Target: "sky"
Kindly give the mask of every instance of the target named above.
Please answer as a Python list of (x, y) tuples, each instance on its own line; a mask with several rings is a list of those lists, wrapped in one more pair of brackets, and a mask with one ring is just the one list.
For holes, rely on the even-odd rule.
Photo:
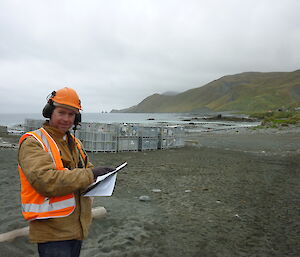
[(1, 94), (0, 113), (40, 113), (46, 102), (46, 97), (53, 91), (67, 86), (76, 90), (80, 97), (84, 113), (107, 111), (126, 108), (137, 104), (147, 97), (155, 93), (164, 93), (170, 91), (181, 92), (204, 85), (223, 76), (250, 71), (268, 72), (277, 71), (289, 72), (300, 69), (300, 0), (122, 0), (0, 0), (0, 90)]

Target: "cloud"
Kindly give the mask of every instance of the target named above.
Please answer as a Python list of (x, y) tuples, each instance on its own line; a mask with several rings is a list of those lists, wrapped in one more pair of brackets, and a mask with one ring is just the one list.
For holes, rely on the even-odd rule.
[(210, 1), (198, 0), (181, 1), (177, 0), (113, 1), (90, 0), (84, 1), (77, 0), (29, 1), (3, 0), (0, 4), (2, 12), (0, 19), (0, 32), (2, 36), (0, 44), (0, 91), (7, 96), (0, 104), (0, 112), (36, 112), (44, 106), (46, 96), (52, 91), (65, 86), (71, 86), (78, 91), (86, 112), (124, 108), (134, 105), (153, 93), (162, 93), (166, 91), (175, 91), (180, 92), (203, 85), (222, 76), (247, 71), (291, 71), (299, 69), (300, 54), (298, 48), (300, 41), (300, 19), (298, 13), (300, 2), (296, 0), (247, 0), (243, 1), (231, 0), (214, 0)]

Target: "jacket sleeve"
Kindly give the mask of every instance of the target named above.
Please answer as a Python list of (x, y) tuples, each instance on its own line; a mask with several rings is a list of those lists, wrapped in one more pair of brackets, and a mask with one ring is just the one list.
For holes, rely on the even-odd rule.
[(34, 137), (29, 137), (23, 141), (19, 149), (18, 158), (19, 163), (25, 175), (29, 182), (36, 191), (42, 195), (49, 197), (60, 196), (75, 192), (81, 189), (83, 189), (94, 182), (92, 170), (91, 171), (92, 164), (88, 162), (88, 168), (76, 168), (72, 170), (57, 170), (53, 161), (49, 153), (43, 150), (43, 149), (39, 142)]

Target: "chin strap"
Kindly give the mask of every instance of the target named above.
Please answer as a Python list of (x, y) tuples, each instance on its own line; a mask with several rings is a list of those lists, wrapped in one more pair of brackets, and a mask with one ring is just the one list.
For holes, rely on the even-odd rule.
[(82, 125), (79, 123), (77, 124), (74, 124), (74, 125), (72, 129), (73, 129), (73, 133), (75, 137), (76, 135), (75, 136), (77, 128), (78, 124), (80, 126)]
[(73, 128), (73, 133), (75, 137), (76, 135), (75, 134), (77, 129), (77, 125), (74, 125)]

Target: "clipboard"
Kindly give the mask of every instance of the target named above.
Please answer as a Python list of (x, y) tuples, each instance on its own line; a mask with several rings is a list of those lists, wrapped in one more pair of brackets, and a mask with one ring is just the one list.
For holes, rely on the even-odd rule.
[(114, 175), (122, 169), (127, 166), (127, 162), (124, 162), (124, 163), (120, 165), (116, 168), (113, 171), (101, 176), (98, 176), (96, 182), (92, 183), (85, 191), (81, 193), (81, 195), (85, 195), (86, 194), (92, 190), (96, 187), (103, 181), (109, 178)]

